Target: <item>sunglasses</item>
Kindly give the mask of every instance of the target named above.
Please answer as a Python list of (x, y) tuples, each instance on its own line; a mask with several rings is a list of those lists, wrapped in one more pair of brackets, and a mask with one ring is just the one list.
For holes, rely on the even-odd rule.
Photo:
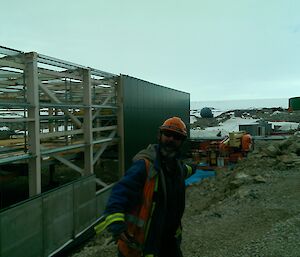
[(168, 131), (162, 131), (162, 134), (167, 137), (169, 137), (167, 138), (173, 137), (173, 139), (178, 140), (183, 140), (184, 138), (185, 137), (180, 134), (174, 132)]

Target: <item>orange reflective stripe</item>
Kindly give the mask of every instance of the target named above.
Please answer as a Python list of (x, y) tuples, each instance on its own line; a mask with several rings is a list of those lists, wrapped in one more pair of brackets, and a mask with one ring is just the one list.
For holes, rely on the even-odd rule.
[[(136, 242), (143, 246), (149, 227), (149, 216), (151, 216), (153, 212), (155, 204), (151, 201), (153, 200), (153, 195), (154, 191), (157, 191), (158, 185), (158, 177), (153, 175), (154, 169), (152, 165), (148, 159), (144, 159), (146, 168), (147, 178), (144, 186), (143, 193), (143, 202), (141, 206), (136, 210), (131, 213), (126, 215), (126, 221), (128, 229), (128, 234), (133, 237)], [(142, 255), (141, 251), (134, 249), (130, 248), (124, 241), (120, 240), (118, 242), (119, 251), (126, 257), (141, 257)]]
[[(147, 177), (147, 181), (144, 187), (144, 193), (143, 191), (144, 196), (144, 200), (139, 214), (139, 218), (146, 221), (148, 218), (152, 203), (152, 198), (154, 190), (155, 184), (155, 179), (150, 179), (150, 181)], [(149, 174), (150, 164), (148, 160), (147, 159), (146, 164), (147, 174)]]

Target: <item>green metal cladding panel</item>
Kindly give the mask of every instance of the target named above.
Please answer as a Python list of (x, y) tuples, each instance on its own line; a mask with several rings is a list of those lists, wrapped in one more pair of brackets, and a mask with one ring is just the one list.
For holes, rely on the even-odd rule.
[(42, 199), (38, 198), (27, 202), (19, 206), (12, 208), (0, 213), (0, 256), (3, 257), (30, 257), (43, 256), (43, 235), (42, 206)]
[(289, 107), (296, 111), (297, 109), (297, 111), (300, 110), (300, 97), (292, 97), (294, 98), (290, 98), (289, 101)]
[(97, 193), (96, 198), (97, 218), (98, 218), (102, 215), (104, 211), (108, 200), (111, 193), (111, 190), (113, 185), (110, 186), (102, 190), (101, 192)]
[(75, 230), (76, 235), (85, 229), (96, 220), (96, 185), (94, 176), (89, 176), (88, 178), (79, 181), (74, 184), (74, 208)]
[(150, 143), (157, 143), (158, 128), (168, 117), (179, 116), (187, 125), (189, 131), (190, 94), (188, 93), (161, 86), (135, 78), (123, 75), (121, 75), (121, 83), (123, 91), (123, 106), (124, 128), (124, 136), (125, 166), (126, 170), (130, 166), (133, 156), (140, 150), (146, 147)]
[[(77, 181), (42, 194), (34, 198), (10, 207), (9, 209), (0, 212), (0, 257), (38, 257), (47, 256), (51, 254), (92, 224), (96, 219), (96, 196), (95, 175), (82, 178)], [(106, 200), (107, 195), (103, 196)]]
[(73, 225), (74, 221), (73, 212), (73, 185), (68, 185), (54, 191), (50, 193), (46, 193), (43, 197), (44, 233), (44, 240), (45, 244), (44, 249), (45, 254), (48, 255), (73, 238)]

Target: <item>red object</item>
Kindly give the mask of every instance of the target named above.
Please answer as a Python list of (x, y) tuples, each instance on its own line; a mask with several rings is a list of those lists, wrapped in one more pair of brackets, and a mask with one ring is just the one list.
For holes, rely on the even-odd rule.
[(252, 148), (252, 138), (250, 134), (247, 134), (243, 135), (241, 140), (243, 141), (241, 143), (242, 147), (242, 151), (247, 152), (249, 152)]

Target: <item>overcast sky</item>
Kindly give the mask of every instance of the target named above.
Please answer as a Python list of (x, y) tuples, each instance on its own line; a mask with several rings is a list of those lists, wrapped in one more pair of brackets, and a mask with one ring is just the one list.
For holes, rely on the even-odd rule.
[(117, 74), (125, 74), (158, 84), (191, 93), (191, 101), (269, 98), (276, 98), (300, 96), (300, 0), (153, 0), (149, 1), (139, 0), (53, 0), (49, 1), (35, 0), (9, 0), (1, 1), (0, 32), (0, 45), (27, 52), (32, 51)]

